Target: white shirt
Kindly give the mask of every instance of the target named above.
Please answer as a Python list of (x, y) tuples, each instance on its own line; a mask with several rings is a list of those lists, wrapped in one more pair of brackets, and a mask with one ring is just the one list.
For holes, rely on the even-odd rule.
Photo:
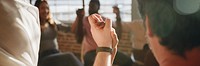
[(41, 32), (40, 34), (39, 16), (37, 8), (27, 3), (23, 2), (20, 0), (0, 0), (0, 66), (37, 66), (38, 55), (40, 38)]

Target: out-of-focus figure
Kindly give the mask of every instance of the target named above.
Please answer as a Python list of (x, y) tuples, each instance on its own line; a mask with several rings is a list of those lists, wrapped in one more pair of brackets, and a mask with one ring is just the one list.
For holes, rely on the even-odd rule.
[(38, 9), (30, 4), (25, 2), (22, 0), (1, 0), (0, 5), (0, 66), (37, 66), (38, 56), (39, 47), (40, 37), (40, 31), (39, 18)]
[(122, 25), (121, 20), (120, 11), (117, 5), (116, 5), (114, 6), (113, 7), (113, 14), (114, 12), (116, 16), (116, 20), (115, 25), (116, 25), (115, 28), (119, 41), (121, 39), (122, 31)]
[(35, 4), (36, 7), (38, 7), (39, 11), (41, 33), (40, 48), (39, 53), (39, 57), (38, 66), (81, 66), (83, 65), (74, 54), (70, 52), (64, 53), (59, 52), (57, 40), (57, 32), (58, 32), (56, 24), (54, 20), (53, 19), (52, 14), (51, 16), (50, 11), (48, 3), (46, 0), (37, 0)]

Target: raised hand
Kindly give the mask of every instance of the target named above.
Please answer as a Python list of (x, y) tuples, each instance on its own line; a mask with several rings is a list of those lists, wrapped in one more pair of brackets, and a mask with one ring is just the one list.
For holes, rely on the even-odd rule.
[(112, 48), (112, 38), (111, 34), (112, 26), (112, 21), (110, 19), (106, 19), (105, 22), (103, 20), (100, 15), (96, 14), (94, 14), (88, 17), (88, 18), (91, 28), (91, 32), (94, 39), (98, 46), (99, 47), (108, 47)]

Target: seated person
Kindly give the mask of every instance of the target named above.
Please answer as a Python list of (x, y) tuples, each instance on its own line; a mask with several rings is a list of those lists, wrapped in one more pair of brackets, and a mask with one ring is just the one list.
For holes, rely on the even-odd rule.
[(36, 8), (37, 6), (39, 10), (40, 23), (41, 35), (40, 46), (39, 55), (39, 59), (52, 54), (59, 53), (58, 45), (57, 40), (57, 28), (56, 24), (53, 19), (53, 18), (50, 13), (49, 6), (47, 2), (48, 1), (42, 0), (37, 0), (35, 4)]
[[(57, 35), (57, 30), (58, 32), (57, 27), (55, 21), (54, 22), (52, 15), (51, 17), (49, 6), (47, 1), (45, 0), (37, 0), (35, 4), (36, 8), (37, 6), (39, 10), (40, 23), (41, 35), (40, 46), (39, 55), (38, 66), (83, 66), (83, 64), (78, 60), (76, 56), (74, 56), (74, 54), (69, 52), (67, 53), (60, 53), (58, 48)], [(53, 65), (52, 63), (53, 61)]]

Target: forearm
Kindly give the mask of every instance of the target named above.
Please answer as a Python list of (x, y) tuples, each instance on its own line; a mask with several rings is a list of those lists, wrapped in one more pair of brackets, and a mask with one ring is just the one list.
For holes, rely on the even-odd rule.
[(111, 66), (112, 65), (111, 60), (111, 53), (107, 52), (98, 52), (96, 56), (96, 58), (93, 66)]
[(117, 47), (115, 48), (113, 48), (113, 52), (111, 56), (111, 63), (113, 64), (117, 51)]
[(77, 16), (74, 22), (71, 27), (71, 32), (75, 33), (78, 23), (78, 19)]
[(105, 23), (105, 25), (102, 29), (102, 26), (100, 26), (96, 23), (100, 22), (104, 21), (103, 20), (100, 15), (96, 14), (94, 14), (88, 17), (88, 18), (91, 28), (91, 30), (92, 36), (97, 44), (98, 47), (97, 47), (96, 51), (97, 53), (94, 64), (92, 65), (97, 66), (112, 66), (112, 63), (115, 57), (116, 52), (117, 48), (116, 48), (118, 43), (118, 39), (114, 29), (112, 27), (112, 20), (108, 19), (106, 19), (104, 23)]

